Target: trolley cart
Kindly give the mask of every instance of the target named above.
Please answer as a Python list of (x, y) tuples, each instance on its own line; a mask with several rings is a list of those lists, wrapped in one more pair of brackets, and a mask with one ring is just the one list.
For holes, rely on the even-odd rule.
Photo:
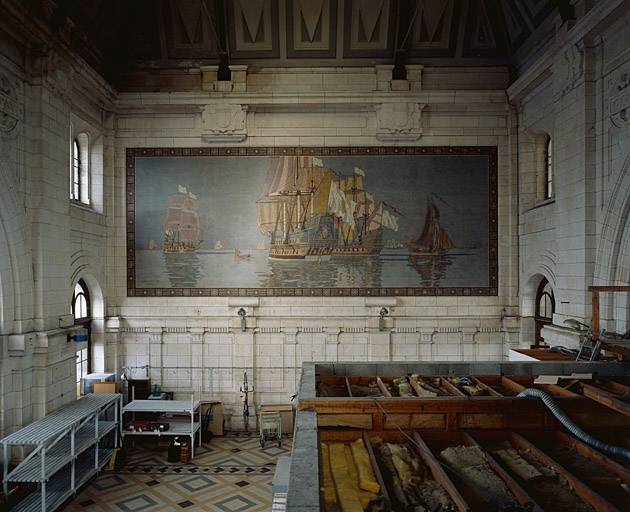
[(271, 440), (277, 440), (278, 444), (278, 447), (281, 447), (282, 439), (281, 424), (282, 424), (279, 412), (260, 412), (259, 423), (260, 421), (260, 444), (264, 449), (266, 441)]

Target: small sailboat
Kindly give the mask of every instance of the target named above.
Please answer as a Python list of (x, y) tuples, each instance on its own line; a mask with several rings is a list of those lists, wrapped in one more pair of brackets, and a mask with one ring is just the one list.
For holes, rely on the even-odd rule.
[(217, 240), (214, 245), (214, 250), (220, 250), (224, 249), (224, 246), (221, 240)]
[(252, 258), (252, 255), (249, 253), (245, 253), (241, 252), (239, 248), (235, 248), (234, 255), (235, 255), (235, 259), (240, 260), (248, 260)]
[(416, 239), (408, 238), (406, 244), (411, 254), (416, 255), (438, 255), (443, 254), (454, 247), (454, 244), (447, 232), (442, 226), (440, 222), (440, 214), (439, 210), (432, 200), (430, 200), (426, 210), (424, 227), (420, 236)]
[(154, 239), (150, 239), (148, 242), (147, 247), (148, 250), (153, 250), (157, 249), (158, 245), (156, 241)]
[(256, 248), (256, 250), (262, 251), (266, 250), (265, 243), (262, 239), (257, 245)]

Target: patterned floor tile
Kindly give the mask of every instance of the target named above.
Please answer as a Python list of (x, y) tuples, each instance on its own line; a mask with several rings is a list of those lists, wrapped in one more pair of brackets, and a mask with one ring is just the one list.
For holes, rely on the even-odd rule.
[(129, 452), (126, 465), (117, 473), (103, 473), (84, 488), (74, 501), (67, 504), (64, 510), (70, 512), (172, 512), (184, 510), (188, 512), (267, 512), (271, 505), (271, 483), (278, 456), (291, 453), (291, 438), (283, 438), (281, 449), (274, 442), (261, 449), (257, 434), (230, 433), (225, 436), (213, 438), (210, 443), (196, 449), (195, 458), (190, 464), (168, 463), (166, 450), (157, 452), (148, 444), (138, 443), (135, 449)]

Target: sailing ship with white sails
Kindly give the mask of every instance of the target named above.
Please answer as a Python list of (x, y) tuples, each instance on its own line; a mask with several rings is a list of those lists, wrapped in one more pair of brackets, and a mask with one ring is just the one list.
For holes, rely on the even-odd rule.
[(394, 207), (383, 202), (376, 202), (364, 186), (365, 171), (356, 167), (352, 176), (341, 175), (331, 168), (324, 166), (321, 159), (313, 156), (280, 156), (272, 159), (262, 197), (257, 203), (258, 227), (261, 233), (270, 237), (269, 257), (273, 259), (316, 259), (334, 256), (367, 256), (379, 254), (383, 247), (382, 235), (384, 228), (398, 231), (397, 218), (400, 214)]
[(193, 252), (197, 250), (201, 245), (199, 220), (197, 212), (197, 199), (196, 195), (188, 191), (186, 187), (178, 185), (178, 192), (169, 196), (164, 223), (164, 235), (162, 248), (163, 252), (170, 253)]

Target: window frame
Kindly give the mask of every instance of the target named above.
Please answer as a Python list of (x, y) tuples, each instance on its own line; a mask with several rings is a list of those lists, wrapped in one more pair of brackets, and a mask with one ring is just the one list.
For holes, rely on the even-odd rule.
[(74, 203), (91, 209), (90, 143), (90, 138), (87, 132), (82, 132), (76, 134), (71, 137), (72, 140), (70, 152), (70, 158), (71, 162), (70, 171), (70, 200)]
[[(74, 325), (79, 326), (87, 330), (87, 341), (85, 345), (78, 345), (76, 349), (77, 358), (76, 363), (81, 363), (81, 370), (76, 373), (77, 396), (81, 396), (81, 379), (87, 374), (92, 373), (91, 342), (91, 304), (89, 290), (84, 280), (80, 278), (73, 289), (71, 305), (71, 310), (74, 317), (78, 299), (85, 298), (86, 316), (74, 318)], [(83, 363), (86, 362), (86, 369), (83, 373)], [(77, 287), (81, 289), (77, 292)]]
[(80, 146), (78, 139), (75, 137), (72, 142), (72, 151), (71, 158), (72, 162), (71, 169), (71, 199), (78, 202), (81, 202), (81, 180), (82, 176)]
[(545, 142), (544, 162), (545, 168), (545, 188), (544, 199), (550, 199), (554, 197), (554, 170), (553, 147), (553, 141), (551, 136), (547, 136)]

